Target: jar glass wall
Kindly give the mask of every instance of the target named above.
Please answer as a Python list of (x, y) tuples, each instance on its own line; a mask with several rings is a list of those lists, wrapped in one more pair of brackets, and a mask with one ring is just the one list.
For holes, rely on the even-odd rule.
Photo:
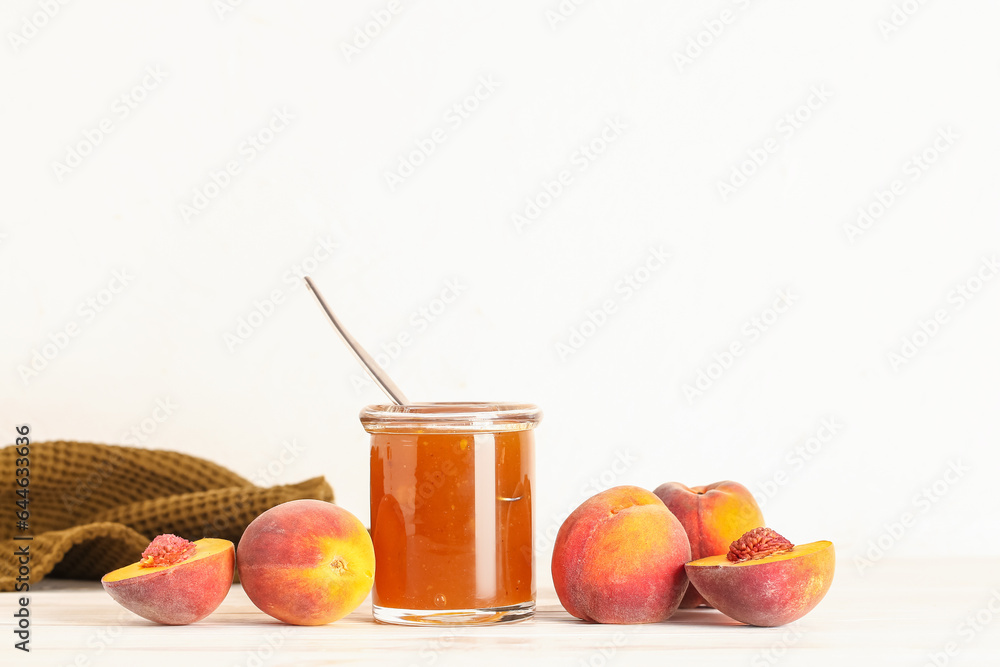
[(521, 620), (533, 615), (535, 598), (533, 537), (534, 431), (542, 413), (535, 405), (506, 403), (425, 403), (421, 404), (368, 406), (361, 413), (361, 421), (371, 436), (371, 526), (376, 555), (375, 583), (372, 594), (375, 619), (382, 622), (409, 624), (443, 623), (447, 624), (494, 623)]

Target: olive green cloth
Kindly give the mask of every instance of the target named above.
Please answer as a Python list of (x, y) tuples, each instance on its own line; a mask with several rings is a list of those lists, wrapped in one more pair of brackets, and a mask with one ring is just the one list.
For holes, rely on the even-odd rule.
[[(26, 534), (16, 529), (17, 493), (15, 470), (18, 457), (13, 445), (0, 450), (0, 542), (4, 554), (0, 558), (0, 591), (14, 591), (19, 565), (14, 554), (19, 547), (30, 547), (30, 584), (47, 576), (81, 579), (99, 579), (107, 572), (137, 561), (148, 543), (158, 534), (171, 533), (190, 540), (216, 536), (237, 543), (247, 525), (262, 512), (285, 501), (306, 498), (333, 501), (333, 491), (322, 476), (295, 484), (263, 488), (210, 461), (177, 452), (69, 441), (38, 442), (30, 444), (29, 530)], [(33, 540), (13, 540), (14, 535), (32, 534)]]

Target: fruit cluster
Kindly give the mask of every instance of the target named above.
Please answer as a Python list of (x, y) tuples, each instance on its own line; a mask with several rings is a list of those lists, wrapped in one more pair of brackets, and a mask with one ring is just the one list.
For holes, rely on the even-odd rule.
[(763, 515), (750, 492), (741, 484), (726, 481), (707, 486), (690, 488), (678, 483), (665, 483), (652, 492), (633, 486), (619, 486), (594, 495), (578, 507), (561, 526), (553, 549), (552, 574), (558, 597), (569, 613), (586, 621), (605, 623), (655, 623), (671, 617), (678, 608), (713, 607), (737, 621), (758, 626), (778, 626), (797, 620), (813, 609), (825, 595), (832, 581), (835, 562), (833, 543), (825, 541), (797, 546), (764, 525)]
[(372, 588), (375, 565), (374, 549), (366, 528), (356, 517), (338, 506), (318, 500), (294, 500), (269, 509), (249, 524), (239, 543), (238, 556), (231, 541), (207, 538), (192, 542), (173, 535), (158, 535), (144, 552), (139, 562), (111, 572), (102, 578), (104, 588), (119, 604), (148, 620), (169, 625), (182, 625), (200, 621), (220, 606), (230, 589), (237, 563), (241, 584), (255, 606), (278, 620), (297, 625), (320, 625), (338, 620), (358, 607)]
[[(620, 486), (601, 492), (581, 504), (562, 524), (553, 549), (552, 576), (559, 599), (570, 614), (586, 621), (605, 623), (650, 623), (666, 620), (679, 608), (712, 607), (738, 621), (757, 626), (777, 626), (797, 620), (816, 606), (830, 588), (835, 564), (833, 544), (825, 541), (797, 546), (764, 525), (763, 515), (747, 488), (733, 481), (701, 487), (667, 483), (652, 492), (633, 486)], [(248, 526), (236, 550), (230, 541), (208, 538), (192, 542), (170, 534), (154, 538), (138, 562), (105, 575), (101, 582), (113, 599), (140, 616), (162, 624), (181, 625), (204, 619), (225, 600), (237, 568), (246, 594), (258, 608), (280, 621), (300, 625), (322, 625), (342, 618), (362, 603), (374, 584), (375, 556), (369, 533), (358, 519), (337, 505), (315, 500), (298, 500), (279, 505), (263, 513)]]

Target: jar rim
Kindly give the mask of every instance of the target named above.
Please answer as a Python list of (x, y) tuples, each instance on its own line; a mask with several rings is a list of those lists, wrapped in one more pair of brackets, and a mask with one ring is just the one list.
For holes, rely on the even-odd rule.
[(359, 416), (363, 426), (368, 433), (383, 432), (410, 432), (433, 431), (469, 432), (492, 432), (528, 430), (534, 428), (543, 416), (539, 406), (528, 403), (500, 402), (422, 402), (403, 405), (369, 405), (362, 409)]

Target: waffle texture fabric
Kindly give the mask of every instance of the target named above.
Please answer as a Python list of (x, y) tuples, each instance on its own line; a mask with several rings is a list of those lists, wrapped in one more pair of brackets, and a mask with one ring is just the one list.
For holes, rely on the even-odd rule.
[[(203, 459), (178, 452), (70, 441), (32, 442), (30, 451), (29, 532), (15, 531), (14, 512), (16, 508), (15, 465), (18, 458), (13, 445), (0, 450), (0, 505), (10, 510), (7, 520), (0, 521), (0, 542), (5, 557), (0, 558), (0, 591), (14, 591), (19, 566), (12, 555), (19, 546), (30, 545), (30, 584), (47, 576), (94, 580), (113, 570), (137, 561), (148, 543), (158, 534), (171, 533), (192, 541), (205, 537), (217, 537), (237, 543), (248, 524), (265, 510), (284, 502), (297, 499), (334, 500), (333, 490), (322, 476), (295, 484), (260, 488), (226, 468)], [(15, 534), (31, 534), (33, 540), (13, 540)]]

